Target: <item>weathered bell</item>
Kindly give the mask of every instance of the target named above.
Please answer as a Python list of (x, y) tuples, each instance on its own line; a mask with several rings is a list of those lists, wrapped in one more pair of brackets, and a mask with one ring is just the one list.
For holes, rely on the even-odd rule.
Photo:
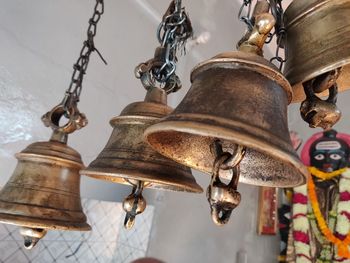
[[(244, 183), (262, 186), (281, 187), (290, 187), (304, 183), (308, 172), (299, 159), (292, 146), (288, 130), (287, 115), (287, 107), (292, 99), (292, 88), (281, 72), (272, 64), (262, 57), (262, 48), (268, 35), (275, 23), (274, 17), (268, 13), (269, 5), (268, 1), (258, 1), (254, 11), (255, 23), (254, 28), (246, 33), (238, 45), (239, 51), (223, 53), (196, 66), (191, 73), (192, 86), (186, 96), (174, 111), (168, 116), (146, 129), (144, 136), (150, 145), (160, 153), (182, 164), (207, 173), (212, 173), (212, 185), (219, 176), (231, 180), (231, 189), (236, 190), (238, 179)], [(226, 191), (226, 196), (223, 200), (235, 199), (232, 205), (237, 205), (239, 200)], [(212, 194), (208, 193), (209, 202), (213, 201)]]
[(66, 135), (59, 136), (55, 133), (51, 140), (47, 142), (37, 142), (30, 145), (24, 150), (16, 155), (18, 162), (17, 166), (12, 176), (4, 187), (0, 192), (0, 222), (10, 224), (21, 226), (20, 232), (24, 237), (24, 244), (27, 249), (31, 248), (45, 235), (47, 230), (57, 230), (86, 231), (92, 228), (86, 223), (86, 217), (82, 209), (80, 195), (80, 178), (79, 171), (83, 166), (80, 154), (70, 147), (66, 145)]
[[(298, 102), (305, 99), (304, 89), (302, 84), (319, 76), (342, 67), (341, 73), (336, 81), (340, 92), (350, 88), (350, 36), (349, 32), (350, 24), (350, 0), (307, 0), (294, 0), (287, 9), (285, 13), (286, 41), (285, 42), (286, 56), (287, 60), (284, 71), (285, 75), (293, 87), (293, 102)], [(322, 95), (327, 95), (328, 91), (323, 91)]]
[(277, 187), (290, 187), (305, 182), (307, 171), (299, 160), (292, 146), (289, 136), (287, 120), (287, 106), (292, 97), (291, 86), (275, 66), (260, 56), (240, 51), (221, 54), (197, 66), (192, 72), (191, 76), (192, 86), (186, 96), (173, 113), (145, 131), (145, 137), (152, 147), (164, 155), (192, 168), (208, 173), (212, 172), (215, 155), (210, 146), (219, 139), (224, 149), (234, 149), (236, 144), (248, 147), (240, 166), (241, 173), (240, 178), (241, 182), (255, 185)]
[[(142, 188), (151, 188), (200, 193), (204, 190), (197, 184), (189, 168), (183, 166), (159, 154), (143, 141), (143, 134), (145, 129), (156, 122), (161, 118), (171, 113), (172, 109), (166, 105), (166, 92), (158, 88), (151, 88), (148, 92), (144, 102), (138, 102), (128, 105), (122, 112), (120, 116), (113, 118), (110, 122), (113, 128), (113, 132), (106, 146), (94, 161), (85, 169), (81, 171), (81, 175), (85, 175), (99, 179), (134, 186), (134, 191), (124, 202), (124, 209), (128, 214), (125, 224), (127, 228), (131, 228), (134, 223), (135, 216), (144, 210), (146, 205), (144, 198), (136, 198), (137, 196), (141, 197)], [(138, 201), (137, 205), (142, 207), (134, 206), (135, 197)], [(130, 216), (133, 212), (134, 216)]]

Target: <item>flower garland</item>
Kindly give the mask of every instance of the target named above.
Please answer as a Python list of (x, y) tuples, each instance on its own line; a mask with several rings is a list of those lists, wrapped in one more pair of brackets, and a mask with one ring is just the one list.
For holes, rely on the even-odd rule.
[(328, 173), (324, 172), (320, 170), (315, 167), (308, 167), (309, 172), (314, 176), (320, 179), (326, 181), (324, 180), (329, 180), (346, 172), (347, 170), (347, 168), (341, 169)]
[[(296, 259), (296, 263), (309, 263), (313, 262), (311, 254), (310, 237), (310, 225), (308, 217), (313, 210), (314, 214), (311, 216), (315, 217), (324, 238), (335, 244), (336, 251), (333, 262), (350, 262), (347, 258), (348, 255), (350, 259), (350, 255), (348, 247), (350, 244), (350, 170), (346, 169), (341, 176), (339, 184), (339, 201), (336, 214), (337, 221), (334, 233), (330, 230), (320, 212), (315, 187), (311, 178), (308, 185), (301, 186), (294, 189), (293, 202), (293, 211), (292, 215), (293, 225), (293, 234)], [(312, 209), (309, 205), (311, 200)], [(316, 262), (323, 262), (321, 259)], [(309, 185), (309, 194), (308, 191), (308, 187)]]
[(315, 185), (312, 179), (308, 179), (308, 192), (311, 204), (312, 207), (318, 224), (318, 226), (325, 238), (332, 243), (337, 246), (338, 254), (339, 257), (348, 258), (350, 258), (350, 252), (348, 248), (350, 244), (350, 233), (347, 234), (345, 238), (343, 240), (336, 237), (328, 227), (326, 222), (320, 210), (320, 209), (315, 188)]

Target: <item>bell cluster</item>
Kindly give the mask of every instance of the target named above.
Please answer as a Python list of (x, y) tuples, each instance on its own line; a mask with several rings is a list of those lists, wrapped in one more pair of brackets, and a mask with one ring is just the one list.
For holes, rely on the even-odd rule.
[[(160, 189), (200, 194), (204, 192), (192, 174), (191, 168), (209, 175), (210, 182), (206, 190), (206, 195), (210, 208), (210, 215), (216, 225), (227, 224), (233, 211), (244, 197), (238, 191), (239, 183), (280, 188), (288, 188), (305, 184), (309, 171), (300, 160), (291, 142), (287, 119), (288, 105), (301, 102), (301, 117), (312, 127), (319, 127), (329, 131), (341, 118), (341, 111), (336, 107), (338, 93), (349, 88), (350, 35), (345, 31), (350, 25), (350, 21), (342, 18), (349, 17), (350, 1), (341, 1), (336, 5), (327, 0), (307, 1), (293, 1), (284, 13), (281, 1), (244, 1), (238, 15), (248, 26), (237, 46), (237, 50), (226, 51), (197, 65), (191, 72), (191, 86), (187, 94), (174, 110), (167, 105), (167, 96), (181, 87), (180, 79), (176, 74), (176, 65), (182, 45), (192, 36), (192, 24), (180, 0), (172, 0), (156, 33), (163, 32), (155, 57), (137, 67), (135, 73), (146, 89), (145, 100), (128, 104), (122, 112), (110, 121), (113, 131), (105, 147), (86, 168), (83, 164), (80, 154), (67, 144), (68, 135), (87, 125), (87, 118), (77, 107), (83, 79), (92, 52), (97, 51), (92, 41), (96, 34), (96, 25), (104, 12), (103, 0), (97, 0), (93, 18), (89, 21), (88, 39), (84, 44), (79, 60), (75, 65), (72, 81), (78, 92), (69, 90), (61, 103), (43, 116), (43, 123), (52, 129), (52, 136), (48, 141), (33, 143), (16, 155), (18, 163), (12, 176), (0, 193), (0, 223), (19, 225), (26, 249), (31, 249), (50, 230), (87, 231), (91, 229), (81, 206), (80, 193), (80, 176), (88, 176), (96, 179), (130, 186), (130, 194), (123, 200), (123, 208), (126, 213), (124, 224), (128, 230), (137, 224), (137, 216), (147, 208), (147, 201), (143, 196), (143, 189)], [(263, 49), (275, 34), (278, 48), (285, 50), (284, 69), (279, 68), (263, 55)], [(69, 121), (63, 125), (59, 122), (64, 116)]]

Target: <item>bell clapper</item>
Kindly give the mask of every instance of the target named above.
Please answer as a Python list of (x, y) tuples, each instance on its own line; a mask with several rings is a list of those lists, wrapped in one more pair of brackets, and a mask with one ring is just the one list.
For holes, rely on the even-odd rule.
[[(233, 154), (223, 151), (222, 146), (219, 141), (215, 141), (211, 146), (213, 153), (215, 153), (216, 157), (213, 168), (212, 178), (207, 190), (207, 198), (211, 208), (211, 215), (213, 220), (216, 225), (221, 226), (228, 222), (232, 212), (239, 204), (241, 199), (241, 194), (237, 191), (237, 187), (239, 179), (239, 165), (244, 156), (246, 151), (245, 147), (239, 145)], [(232, 176), (231, 181), (227, 185), (223, 183), (220, 179), (220, 170), (232, 170)]]
[(40, 239), (41, 239), (45, 236), (47, 232), (45, 229), (31, 228), (22, 227), (21, 229), (20, 227), (20, 233), (24, 238), (24, 247), (29, 250), (36, 246), (36, 245)]
[[(306, 99), (302, 103), (300, 109), (301, 115), (304, 121), (308, 123), (311, 128), (321, 127), (325, 130), (329, 130), (340, 120), (341, 116), (341, 112), (338, 108), (336, 104), (337, 103), (338, 87), (336, 81), (340, 74), (341, 70), (340, 68), (327, 73), (326, 73), (311, 80), (304, 83), (304, 90), (306, 95)], [(323, 100), (314, 93), (320, 93), (326, 90), (329, 90), (329, 97), (325, 100)]]
[(132, 192), (129, 196), (124, 199), (123, 204), (123, 208), (126, 213), (125, 219), (124, 222), (124, 227), (127, 229), (131, 229), (134, 225), (136, 216), (144, 211), (146, 207), (146, 201), (142, 195), (143, 188), (145, 183), (141, 181), (137, 181), (136, 184), (133, 183), (134, 186)]

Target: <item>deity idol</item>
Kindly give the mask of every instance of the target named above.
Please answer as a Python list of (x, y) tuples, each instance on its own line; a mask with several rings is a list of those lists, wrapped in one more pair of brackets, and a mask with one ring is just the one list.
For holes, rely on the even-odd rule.
[(350, 168), (350, 135), (338, 133), (334, 130), (330, 130), (322, 133), (314, 134), (306, 143), (302, 151), (301, 156), (303, 163), (309, 167), (310, 175), (307, 185), (301, 186), (294, 189), (293, 197), (292, 218), (291, 232), (287, 256), (287, 262), (306, 263), (350, 262)]

